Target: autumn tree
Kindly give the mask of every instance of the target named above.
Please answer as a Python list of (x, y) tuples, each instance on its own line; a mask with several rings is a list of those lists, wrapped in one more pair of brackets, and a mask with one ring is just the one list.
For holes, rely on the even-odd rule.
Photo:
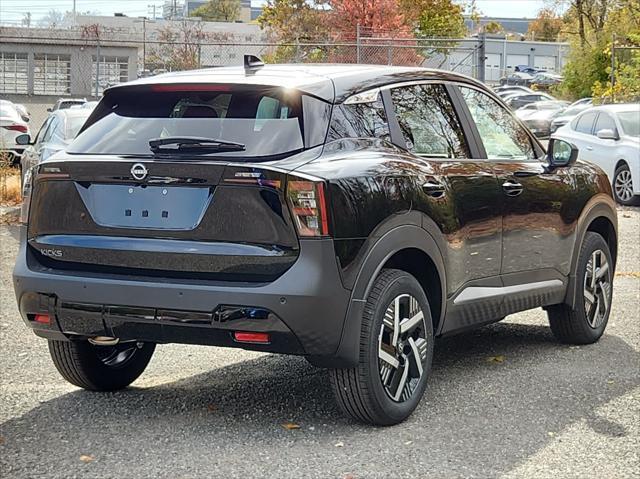
[(398, 0), (329, 0), (332, 12), (332, 30), (341, 40), (355, 40), (359, 29), (360, 37), (395, 38), (411, 38), (410, 29), (406, 26), (405, 18), (399, 7)]
[(530, 39), (537, 41), (558, 41), (558, 38), (563, 28), (564, 24), (563, 19), (556, 15), (554, 9), (546, 8), (540, 10), (537, 17), (529, 25), (527, 34)]
[(216, 22), (234, 22), (240, 18), (241, 6), (240, 0), (209, 0), (206, 4), (202, 5), (194, 10), (190, 15), (196, 17), (200, 17), (202, 20)]
[(330, 0), (332, 30), (335, 40), (343, 42), (358, 42), (358, 46), (341, 52), (331, 61), (369, 63), (374, 64), (419, 64), (421, 60), (416, 45), (412, 28), (408, 25), (399, 4), (399, 0)]

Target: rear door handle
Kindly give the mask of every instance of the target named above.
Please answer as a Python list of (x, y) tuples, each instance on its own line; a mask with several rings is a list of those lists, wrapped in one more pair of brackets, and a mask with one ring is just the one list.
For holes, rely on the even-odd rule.
[(510, 180), (506, 180), (502, 185), (502, 188), (508, 196), (518, 196), (523, 192), (523, 188), (522, 184)]
[(441, 183), (437, 182), (433, 180), (427, 180), (422, 186), (425, 193), (430, 196), (436, 198), (442, 198), (445, 194), (445, 186)]
[(586, 149), (589, 151), (593, 151), (593, 147), (589, 146), (586, 146)]

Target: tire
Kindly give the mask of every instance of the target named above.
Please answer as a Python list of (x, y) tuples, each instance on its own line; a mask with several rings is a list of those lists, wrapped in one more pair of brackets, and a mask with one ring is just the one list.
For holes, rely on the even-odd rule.
[(638, 201), (638, 197), (633, 195), (633, 186), (630, 169), (628, 165), (624, 163), (617, 168), (614, 174), (614, 178), (612, 183), (612, 187), (615, 199), (620, 204), (628, 206), (635, 205)]
[[(561, 342), (571, 344), (590, 344), (598, 341), (604, 332), (610, 315), (612, 295), (613, 263), (608, 245), (602, 236), (593, 232), (587, 232), (584, 239), (577, 262), (576, 279), (578, 290), (576, 294), (575, 309), (565, 304), (552, 306), (547, 311), (551, 329), (555, 337)], [(594, 280), (593, 264), (596, 264)]]
[(62, 377), (72, 384), (85, 389), (95, 391), (112, 391), (125, 388), (140, 376), (148, 364), (155, 349), (155, 343), (139, 343), (133, 342), (121, 343), (115, 346), (96, 346), (85, 340), (62, 341), (48, 340), (49, 351), (54, 364)]
[[(413, 276), (403, 271), (391, 269), (383, 269), (376, 279), (365, 305), (361, 326), (359, 361), (358, 367), (347, 369), (334, 369), (330, 371), (331, 384), (339, 407), (344, 413), (361, 422), (381, 426), (388, 426), (402, 422), (414, 411), (424, 393), (431, 368), (433, 353), (433, 327), (428, 300), (421, 286)], [(403, 321), (406, 328), (401, 334)], [(387, 362), (379, 357), (385, 357)]]

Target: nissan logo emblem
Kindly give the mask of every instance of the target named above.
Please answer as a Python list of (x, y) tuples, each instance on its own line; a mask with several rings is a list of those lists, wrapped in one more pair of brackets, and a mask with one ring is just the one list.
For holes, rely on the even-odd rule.
[(135, 163), (132, 167), (130, 171), (133, 178), (137, 180), (141, 180), (145, 179), (148, 173), (147, 169), (144, 165), (140, 163)]

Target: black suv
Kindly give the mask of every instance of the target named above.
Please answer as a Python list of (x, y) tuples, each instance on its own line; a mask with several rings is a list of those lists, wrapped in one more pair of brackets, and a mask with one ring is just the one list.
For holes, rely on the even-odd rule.
[(563, 141), (551, 140), (548, 154), (498, 97), (480, 83), (453, 73), (414, 68), (322, 65), (264, 66), (254, 60), (241, 67), (166, 74), (110, 88), (67, 151), (50, 158), (27, 173), (23, 212), (24, 234), (14, 273), (15, 294), (25, 323), (47, 340), (54, 363), (65, 380), (92, 391), (125, 388), (145, 370), (157, 343), (185, 343), (234, 347), (304, 356), (314, 365), (331, 369), (331, 379), (339, 407), (356, 419), (381, 426), (400, 422), (414, 410), (425, 390), (436, 337), (500, 320), (510, 314), (539, 306), (547, 309), (553, 333), (563, 342), (591, 344), (603, 334), (610, 311), (617, 244), (616, 212), (609, 181), (599, 168), (576, 161), (577, 150)]

